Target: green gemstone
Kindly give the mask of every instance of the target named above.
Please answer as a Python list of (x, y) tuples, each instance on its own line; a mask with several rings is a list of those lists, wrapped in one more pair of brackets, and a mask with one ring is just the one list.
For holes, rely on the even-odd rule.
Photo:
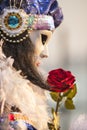
[(36, 16), (30, 16), (28, 22), (29, 26), (33, 25), (33, 24), (35, 17)]

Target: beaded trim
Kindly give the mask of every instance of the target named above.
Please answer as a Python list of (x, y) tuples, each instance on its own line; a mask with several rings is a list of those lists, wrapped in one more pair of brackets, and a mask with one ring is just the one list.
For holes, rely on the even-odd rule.
[[(22, 9), (18, 9), (14, 7), (10, 8), (4, 9), (3, 13), (4, 14), (0, 15), (0, 29), (1, 37), (6, 41), (12, 42), (15, 43), (17, 42), (18, 43), (24, 40), (28, 37), (27, 33), (26, 36), (22, 38), (15, 41), (16, 40), (9, 39), (13, 37), (14, 37), (14, 38), (19, 36), (20, 35), (25, 31), (28, 30), (28, 32), (31, 32), (33, 30), (53, 30), (55, 29), (53, 17), (48, 15), (40, 15), (32, 14), (28, 14)], [(10, 38), (7, 38), (8, 37)]]
[[(11, 43), (19, 43), (25, 40), (26, 40), (27, 37), (29, 37), (27, 30), (26, 31), (26, 35), (24, 36), (21, 35), (23, 34), (12, 35), (8, 35), (8, 33), (4, 33), (1, 29), (0, 31), (0, 35), (3, 40)], [(19, 37), (20, 35), (20, 39)]]
[(28, 25), (27, 26), (28, 20), (28, 16), (24, 11), (24, 10), (12, 8), (13, 9), (4, 9), (4, 11), (3, 15), (0, 16), (0, 23), (1, 31), (2, 29), (4, 33), (7, 33), (7, 35), (12, 36), (16, 36), (18, 34), (22, 33), (26, 30)]

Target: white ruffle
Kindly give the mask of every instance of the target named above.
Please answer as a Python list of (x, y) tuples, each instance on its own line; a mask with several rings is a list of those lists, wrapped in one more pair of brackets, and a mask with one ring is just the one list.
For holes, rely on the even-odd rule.
[(31, 82), (20, 75), (20, 71), (16, 71), (12, 66), (14, 61), (11, 57), (7, 58), (5, 57), (0, 48), (0, 102), (2, 102), (2, 107), (1, 111), (3, 112), (4, 107), (4, 103), (8, 103), (10, 105), (14, 105), (18, 107), (22, 112), (24, 114), (29, 117), (29, 118), (33, 123), (34, 126), (39, 130), (47, 130), (47, 123), (49, 120), (47, 109), (46, 96), (45, 98), (44, 90), (40, 88), (39, 87), (32, 84)]

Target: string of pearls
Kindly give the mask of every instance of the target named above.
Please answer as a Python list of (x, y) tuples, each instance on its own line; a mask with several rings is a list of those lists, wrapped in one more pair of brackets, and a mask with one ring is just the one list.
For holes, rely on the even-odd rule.
[[(25, 40), (26, 40), (27, 36), (28, 37), (30, 36), (27, 34), (23, 37), (17, 40), (8, 39), (5, 35), (4, 37), (4, 35), (0, 30), (0, 36), (1, 36), (3, 40), (13, 43), (19, 43)], [(18, 33), (18, 35), (19, 35), (19, 34)], [(15, 38), (16, 38), (16, 37), (15, 36)]]

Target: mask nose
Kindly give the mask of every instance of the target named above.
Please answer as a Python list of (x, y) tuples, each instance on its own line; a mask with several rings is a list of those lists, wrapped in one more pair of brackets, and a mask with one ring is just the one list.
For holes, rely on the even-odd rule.
[(44, 50), (41, 52), (40, 57), (43, 58), (47, 58), (49, 56), (48, 49), (47, 45), (44, 45)]

